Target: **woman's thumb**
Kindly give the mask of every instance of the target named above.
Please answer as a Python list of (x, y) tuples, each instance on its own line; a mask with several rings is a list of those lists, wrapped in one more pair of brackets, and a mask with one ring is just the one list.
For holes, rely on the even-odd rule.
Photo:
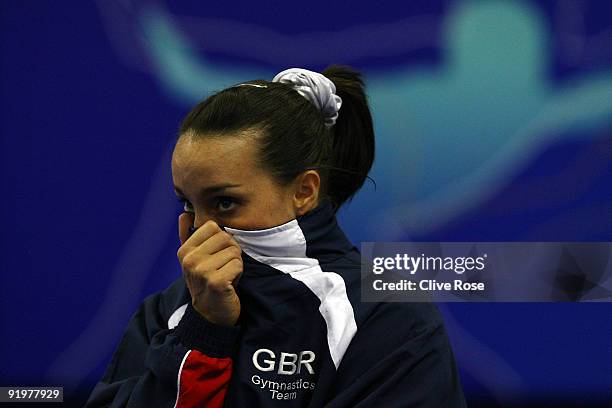
[(182, 246), (189, 237), (190, 235), (189, 232), (189, 228), (194, 224), (194, 217), (192, 213), (184, 212), (179, 215), (178, 220), (179, 234), (179, 238)]

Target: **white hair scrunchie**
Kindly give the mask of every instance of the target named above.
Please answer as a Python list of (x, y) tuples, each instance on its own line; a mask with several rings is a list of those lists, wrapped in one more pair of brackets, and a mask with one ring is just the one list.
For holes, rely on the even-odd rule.
[(323, 113), (325, 126), (328, 128), (335, 125), (342, 102), (341, 97), (335, 94), (336, 90), (335, 84), (329, 79), (320, 73), (299, 68), (291, 68), (278, 73), (271, 81), (292, 84), (294, 89), (301, 95), (307, 99), (312, 103)]

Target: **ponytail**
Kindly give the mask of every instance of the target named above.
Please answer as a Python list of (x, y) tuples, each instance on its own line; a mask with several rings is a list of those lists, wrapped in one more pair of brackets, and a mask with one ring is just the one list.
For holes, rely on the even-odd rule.
[[(321, 73), (328, 78), (336, 85), (336, 92), (342, 99), (342, 104), (336, 124), (332, 129), (333, 139), (331, 162), (332, 170), (328, 182), (327, 193), (337, 207), (352, 199), (356, 192), (360, 189), (367, 178), (375, 157), (375, 139), (372, 118), (368, 104), (364, 81), (361, 74), (349, 67), (340, 65), (331, 65)], [(332, 171), (336, 168), (341, 171)]]

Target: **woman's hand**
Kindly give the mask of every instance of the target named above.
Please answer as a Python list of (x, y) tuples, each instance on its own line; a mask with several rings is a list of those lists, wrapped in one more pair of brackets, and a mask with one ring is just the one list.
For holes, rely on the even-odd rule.
[(241, 249), (233, 237), (228, 233), (224, 231), (212, 220), (207, 221), (190, 236), (188, 231), (193, 222), (193, 215), (189, 213), (182, 213), (179, 217), (179, 234), (181, 242), (177, 255), (183, 271), (184, 278), (191, 295), (193, 308), (210, 322), (222, 325), (235, 325), (240, 313), (240, 302), (234, 287), (243, 271), (243, 265), (241, 255)]

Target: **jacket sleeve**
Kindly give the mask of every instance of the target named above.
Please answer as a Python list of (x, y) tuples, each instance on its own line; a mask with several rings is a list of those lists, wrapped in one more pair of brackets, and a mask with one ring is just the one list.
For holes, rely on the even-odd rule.
[(239, 330), (238, 326), (227, 327), (211, 323), (204, 318), (188, 303), (183, 316), (176, 327), (168, 329), (167, 322), (159, 312), (160, 293), (146, 299), (132, 318), (102, 378), (93, 390), (85, 407), (199, 407), (203, 406), (217, 408), (222, 407), (232, 371), (232, 351), (237, 340)]
[(361, 408), (376, 406), (386, 407), (453, 408), (466, 406), (454, 357), (441, 316), (433, 303), (380, 303), (361, 326), (351, 342), (339, 367), (333, 396), (324, 407), (328, 408), (351, 407)]

